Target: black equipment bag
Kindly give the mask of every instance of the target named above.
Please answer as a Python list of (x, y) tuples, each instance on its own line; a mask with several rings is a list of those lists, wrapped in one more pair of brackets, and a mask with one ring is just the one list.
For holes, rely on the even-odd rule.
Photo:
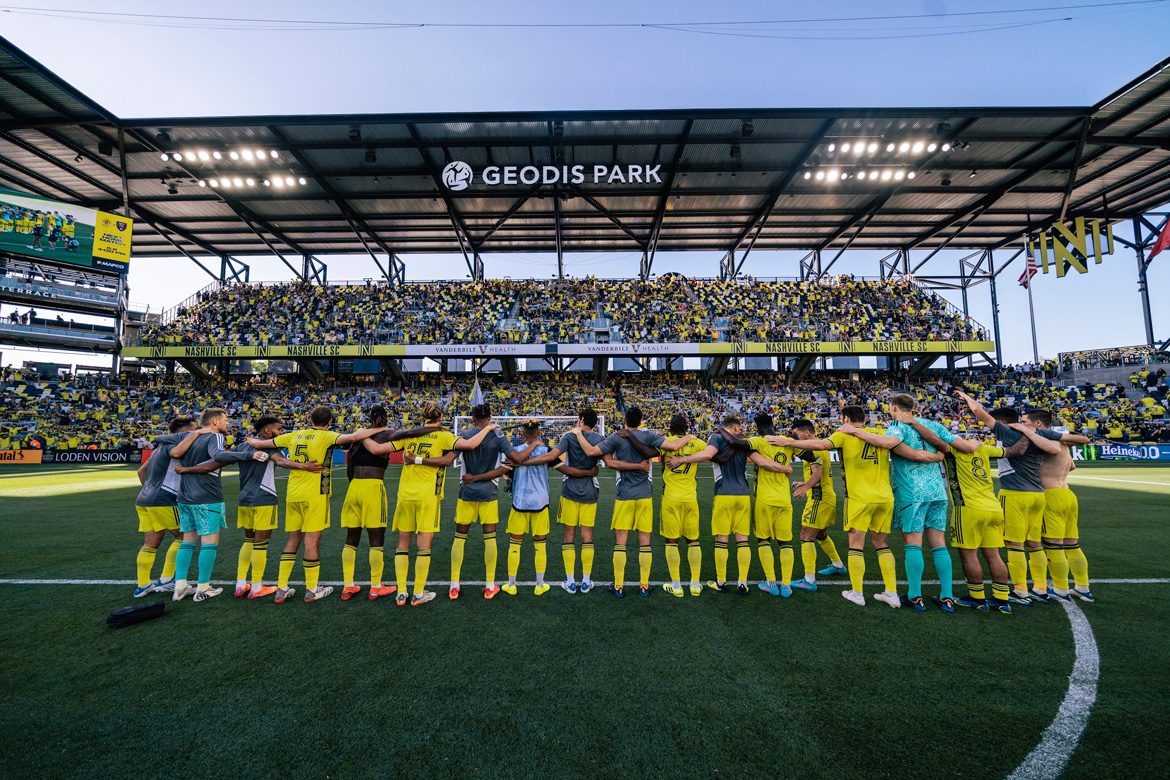
[(113, 630), (160, 617), (165, 611), (165, 601), (155, 601), (142, 604), (120, 608), (110, 613), (107, 618), (107, 625)]

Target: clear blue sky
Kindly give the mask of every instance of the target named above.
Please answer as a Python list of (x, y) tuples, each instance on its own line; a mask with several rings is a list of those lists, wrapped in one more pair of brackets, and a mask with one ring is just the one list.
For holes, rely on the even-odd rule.
[[(733, 107), (1090, 105), (1164, 57), (1170, 2), (1152, 4), (1045, 11), (1007, 16), (936, 17), (890, 21), (827, 22), (718, 30), (776, 37), (701, 34), (655, 28), (425, 28), (334, 31), (270, 29), (277, 25), (143, 26), (0, 11), (4, 35), (98, 102), (122, 117), (362, 112)], [(24, 1), (22, 7), (264, 19), (436, 23), (613, 23), (666, 24), (964, 12), (1085, 4), (1085, 0), (1034, 0), (963, 3), (928, 0), (706, 3), (600, 2), (569, 4), (535, 2), (321, 3), (293, 2), (105, 2), (97, 6), (72, 0)], [(1059, 351), (1143, 343), (1134, 253), (1118, 245), (1119, 252), (1083, 276), (1039, 277), (1034, 292), (1041, 355), (1054, 357)], [(135, 261), (129, 280), (132, 300), (171, 306), (210, 280), (187, 259)], [(1026, 292), (1015, 284), (1020, 261), (1000, 278), (1004, 357), (1011, 363), (1031, 358)], [(571, 255), (566, 268), (574, 275), (636, 276), (636, 254)], [(542, 255), (485, 255), (487, 275), (548, 277), (556, 259)], [(466, 271), (461, 257), (406, 256), (409, 279), (462, 278)], [(659, 254), (654, 270), (709, 276), (717, 273), (718, 253)], [(1149, 275), (1157, 335), (1170, 337), (1170, 321), (1163, 312), (1170, 274), (1170, 254), (1155, 261)], [(756, 276), (794, 276), (799, 254), (754, 252), (742, 271)], [(330, 258), (331, 279), (359, 279), (378, 274), (368, 258)], [(833, 270), (876, 276), (875, 253), (847, 253)], [(291, 275), (276, 259), (251, 258), (253, 279), (282, 279)], [(970, 290), (972, 316), (990, 327), (987, 287)], [(922, 272), (955, 273), (958, 253), (941, 253)], [(4, 364), (33, 356), (5, 350)]]

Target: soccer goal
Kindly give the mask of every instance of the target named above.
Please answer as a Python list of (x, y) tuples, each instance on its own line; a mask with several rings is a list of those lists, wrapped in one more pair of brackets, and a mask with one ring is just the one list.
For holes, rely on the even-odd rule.
[[(522, 443), (521, 428), (524, 420), (533, 419), (541, 423), (541, 437), (553, 447), (560, 438), (577, 425), (577, 416), (533, 416), (495, 416), (492, 421), (498, 423), (514, 446)], [(473, 426), (472, 417), (465, 415), (454, 417), (454, 433), (459, 436), (465, 429)], [(607, 435), (605, 416), (599, 414), (595, 431), (603, 436)]]

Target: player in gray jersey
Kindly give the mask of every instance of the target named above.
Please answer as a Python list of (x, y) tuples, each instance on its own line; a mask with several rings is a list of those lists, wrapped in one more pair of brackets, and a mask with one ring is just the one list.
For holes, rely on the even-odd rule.
[[(269, 539), (278, 525), (278, 500), (275, 479), (275, 467), (319, 473), (322, 467), (317, 462), (303, 463), (292, 462), (278, 451), (270, 453), (256, 449), (243, 440), (230, 450), (221, 450), (212, 459), (191, 467), (179, 465), (175, 471), (182, 475), (211, 474), (231, 463), (239, 463), (240, 488), (237, 504), (237, 527), (244, 529), (245, 539), (238, 557), (237, 577), (234, 596), (254, 599), (275, 593), (275, 587), (263, 585)], [(274, 438), (283, 432), (283, 425), (276, 417), (266, 416), (255, 421), (254, 430), (257, 438), (266, 439)], [(253, 571), (250, 586), (248, 579), (249, 568)]]
[[(153, 456), (144, 462), (136, 472), (142, 487), (136, 501), (136, 510), (139, 521), (139, 531), (144, 534), (144, 542), (137, 556), (137, 581), (133, 597), (138, 598), (153, 592), (173, 592), (176, 557), (181, 545), (177, 500), (180, 479), (175, 470), (176, 461), (169, 457), (170, 450), (182, 441), (188, 432), (195, 429), (196, 421), (186, 417), (173, 420), (169, 426), (170, 433), (158, 437), (154, 442)], [(168, 549), (160, 579), (152, 582), (151, 573), (158, 549), (168, 530), (177, 539)]]
[[(173, 600), (178, 601), (193, 593), (195, 602), (204, 601), (220, 594), (223, 589), (210, 587), (210, 579), (218, 549), (219, 530), (226, 528), (224, 500), (218, 471), (202, 474), (190, 474), (180, 481), (178, 504), (183, 541), (176, 559), (176, 583)], [(170, 457), (189, 467), (211, 460), (224, 449), (223, 443), (229, 422), (227, 412), (219, 407), (204, 410), (201, 416), (201, 428), (193, 432), (171, 450)], [(187, 579), (197, 540), (200, 544), (197, 588), (189, 588)]]

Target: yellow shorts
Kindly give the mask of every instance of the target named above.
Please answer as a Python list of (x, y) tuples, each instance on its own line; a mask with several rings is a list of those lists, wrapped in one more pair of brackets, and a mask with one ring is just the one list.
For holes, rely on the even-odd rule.
[(755, 534), (757, 538), (762, 540), (773, 539), (783, 542), (790, 542), (792, 538), (792, 509), (791, 505), (786, 506), (766, 504), (757, 500), (755, 506)]
[(1079, 504), (1076, 496), (1070, 488), (1045, 489), (1045, 506), (1043, 511), (1041, 537), (1055, 539), (1079, 539)]
[(349, 483), (342, 509), (341, 526), (349, 528), (385, 528), (387, 524), (388, 504), (384, 482), (380, 479), (355, 479)]
[(802, 526), (820, 529), (826, 529), (835, 524), (836, 514), (836, 501), (809, 498), (806, 502), (802, 513), (801, 522)]
[(470, 525), (478, 522), (483, 525), (494, 525), (499, 522), (498, 509), (498, 500), (480, 502), (466, 501), (459, 499), (457, 503), (455, 521), (456, 525)]
[(434, 533), (440, 531), (439, 497), (430, 497), (422, 500), (398, 500), (395, 511), (392, 530), (414, 533)]
[(294, 502), (289, 500), (286, 504), (286, 514), (285, 531), (308, 533), (322, 531), (330, 526), (330, 512), (329, 495), (315, 496), (311, 501)]
[(239, 506), (237, 512), (237, 527), (249, 530), (276, 530), (278, 526), (278, 507), (274, 506), (249, 507)]
[(139, 532), (153, 532), (169, 530), (179, 530), (179, 516), (177, 506), (164, 506), (162, 507), (136, 507), (139, 523)]
[(557, 521), (563, 525), (593, 527), (595, 523), (597, 503), (582, 503), (561, 497), (558, 504)]
[(530, 531), (534, 537), (548, 535), (550, 528), (549, 512), (547, 508), (534, 512), (521, 511), (513, 508), (510, 513), (507, 526), (507, 533), (511, 535), (522, 536)]
[(949, 527), (951, 546), (960, 549), (997, 548), (1003, 547), (1003, 510), (988, 510), (956, 506), (952, 510)]
[(716, 495), (714, 499), (712, 517), (712, 533), (716, 536), (728, 536), (732, 534), (748, 535), (750, 531), (751, 519), (751, 505), (749, 496), (738, 496)]
[(1040, 542), (1046, 495), (1042, 492), (1030, 492), (1007, 490), (1000, 490), (999, 497), (1004, 513), (1004, 529), (1003, 536), (1005, 541), (1021, 543), (1025, 541)]
[(635, 530), (639, 532), (649, 533), (652, 531), (653, 515), (652, 498), (624, 500), (615, 500), (613, 507), (613, 514), (610, 528), (618, 530)]
[(863, 502), (847, 498), (845, 500), (845, 528), (846, 532), (856, 530), (880, 533), (890, 533), (894, 507), (894, 502)]
[(697, 540), (699, 535), (699, 510), (697, 501), (679, 501), (663, 497), (660, 506), (660, 533), (664, 538), (671, 539), (685, 538), (689, 540)]

